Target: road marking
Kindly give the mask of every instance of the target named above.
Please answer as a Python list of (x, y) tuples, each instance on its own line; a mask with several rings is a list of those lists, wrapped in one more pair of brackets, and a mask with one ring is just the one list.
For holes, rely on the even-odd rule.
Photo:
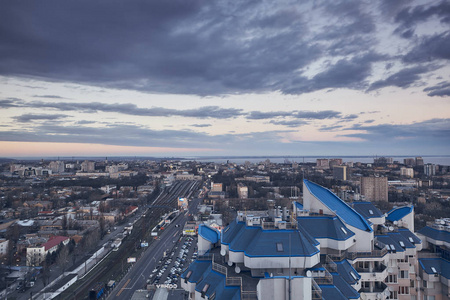
[(132, 279), (128, 279), (127, 281), (121, 289), (116, 295), (118, 298), (120, 295), (129, 283), (131, 280)]

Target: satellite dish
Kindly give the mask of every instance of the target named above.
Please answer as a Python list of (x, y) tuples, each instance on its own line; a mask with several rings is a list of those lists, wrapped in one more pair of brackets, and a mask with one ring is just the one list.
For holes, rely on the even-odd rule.
[(396, 225), (398, 224), (398, 221), (394, 221), (393, 224)]
[(231, 267), (233, 264), (233, 262), (229, 260), (227, 264)]
[(308, 270), (306, 273), (306, 277), (311, 277), (312, 275), (311, 271)]
[(394, 229), (394, 227), (393, 226), (389, 226), (388, 230), (389, 228), (389, 231), (393, 231)]
[(227, 255), (226, 254), (226, 250), (225, 249), (221, 249), (220, 254), (223, 256)]
[(239, 274), (241, 270), (239, 266), (236, 265), (235, 270), (236, 273)]
[(440, 223), (441, 225), (445, 225), (445, 221), (443, 220), (441, 220)]

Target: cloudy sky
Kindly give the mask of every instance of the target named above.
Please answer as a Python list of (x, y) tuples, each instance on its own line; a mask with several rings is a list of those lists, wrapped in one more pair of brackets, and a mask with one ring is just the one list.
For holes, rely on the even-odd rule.
[(253, 155), (450, 155), (450, 3), (446, 1), (188, 1), (112, 1), (30, 0), (26, 1), (3, 1), (0, 6), (0, 156), (141, 155), (162, 156)]

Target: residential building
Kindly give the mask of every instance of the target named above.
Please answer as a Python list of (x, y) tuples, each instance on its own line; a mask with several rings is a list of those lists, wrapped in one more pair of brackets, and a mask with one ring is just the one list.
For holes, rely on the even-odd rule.
[(238, 198), (239, 197), (241, 199), (247, 199), (248, 197), (248, 187), (243, 184), (239, 182), (237, 185)]
[(95, 163), (94, 161), (90, 161), (86, 160), (81, 163), (81, 172), (84, 172), (91, 173), (95, 171)]
[(424, 165), (424, 161), (422, 157), (416, 157), (415, 160), (415, 165), (418, 166), (422, 166)]
[(198, 249), (200, 256), (186, 270), (181, 276), (181, 285), (189, 294), (189, 299), (329, 299), (397, 299), (402, 300), (411, 299), (418, 296), (416, 288), (417, 253), (422, 247), (421, 241), (411, 230), (406, 227), (410, 208), (391, 212), (390, 217), (405, 220), (404, 224), (399, 222), (391, 222), (388, 218), (369, 202), (354, 203), (353, 208), (327, 189), (305, 179), (303, 185), (303, 204), (294, 201), (292, 210), (296, 214), (290, 214), (286, 208), (275, 207), (274, 202), (269, 199), (268, 212), (238, 212), (237, 218), (220, 232), (205, 225), (199, 226)]
[(40, 245), (28, 247), (26, 251), (26, 260), (27, 266), (38, 266), (41, 262), (45, 260), (46, 255), (49, 253), (55, 252), (60, 244), (67, 245), (70, 241), (69, 237), (61, 236), (53, 236), (46, 242)]
[(52, 172), (57, 174), (62, 173), (65, 171), (65, 165), (64, 161), (51, 161), (49, 164), (49, 168)]
[(0, 239), (0, 257), (1, 257), (7, 254), (8, 252), (8, 250), (9, 240), (4, 239)]
[(369, 201), (388, 201), (388, 177), (361, 177), (361, 195), (365, 196), (365, 199)]
[(424, 174), (429, 177), (434, 176), (435, 176), (436, 172), (436, 166), (433, 164), (428, 163), (428, 164), (423, 165), (424, 167)]
[(347, 166), (334, 166), (333, 169), (333, 178), (339, 180), (347, 180)]
[(413, 168), (409, 168), (403, 167), (401, 168), (400, 169), (400, 176), (402, 176), (412, 178), (414, 177), (414, 172)]
[(405, 158), (404, 161), (404, 165), (409, 166), (414, 166), (416, 165), (416, 161), (415, 158)]

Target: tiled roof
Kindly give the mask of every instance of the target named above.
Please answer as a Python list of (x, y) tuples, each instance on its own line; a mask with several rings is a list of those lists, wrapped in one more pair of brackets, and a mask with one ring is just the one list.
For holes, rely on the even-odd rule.
[(312, 194), (313, 195), (332, 211), (336, 213), (344, 222), (361, 230), (372, 232), (373, 231), (369, 224), (363, 217), (347, 204), (333, 193), (329, 190), (321, 186), (309, 181), (305, 179), (304, 181), (305, 185)]
[(70, 238), (63, 236), (55, 236), (51, 238), (47, 241), (47, 242), (43, 244), (45, 251), (46, 251), (66, 240)]
[(392, 222), (397, 221), (401, 219), (412, 212), (413, 210), (413, 206), (405, 206), (403, 207), (395, 208), (391, 210), (388, 214), (387, 219)]
[(316, 238), (327, 238), (337, 240), (346, 240), (355, 235), (351, 230), (347, 228), (341, 220), (335, 216), (310, 216), (306, 217), (297, 217), (298, 224), (304, 228), (312, 237)]

